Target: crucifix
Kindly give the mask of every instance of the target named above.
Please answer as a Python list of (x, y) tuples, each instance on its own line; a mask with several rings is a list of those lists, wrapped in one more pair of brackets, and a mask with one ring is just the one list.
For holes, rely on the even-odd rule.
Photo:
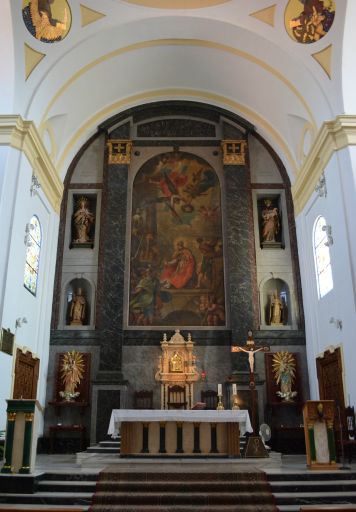
[(251, 392), (251, 413), (252, 417), (251, 419), (253, 429), (256, 430), (256, 405), (255, 382), (254, 371), (255, 355), (257, 352), (262, 351), (266, 352), (270, 350), (270, 348), (266, 346), (260, 346), (256, 345), (253, 339), (252, 335), (252, 331), (248, 331), (248, 338), (245, 346), (239, 346), (231, 345), (231, 352), (244, 352), (248, 354), (249, 370), (249, 385)]

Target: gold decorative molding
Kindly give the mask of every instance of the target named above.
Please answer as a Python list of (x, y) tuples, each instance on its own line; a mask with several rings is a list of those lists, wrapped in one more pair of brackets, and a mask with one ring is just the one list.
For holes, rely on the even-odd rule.
[(168, 9), (193, 9), (209, 7), (222, 4), (232, 0), (168, 0), (124, 0), (128, 3), (138, 5), (145, 7), (153, 8)]
[(25, 80), (27, 80), (32, 72), (36, 67), (42, 60), (46, 55), (46, 54), (39, 52), (35, 50), (25, 43), (24, 45), (25, 67)]
[(132, 141), (112, 139), (107, 141), (108, 151), (109, 149), (108, 160), (108, 164), (130, 164), (131, 158)]
[(301, 169), (298, 174), (292, 189), (295, 213), (297, 216), (301, 212), (314, 191), (316, 185), (321, 175), (324, 171), (330, 159), (335, 152), (352, 145), (356, 145), (356, 116), (342, 115), (337, 116), (335, 120), (324, 122), (319, 131)]
[(330, 80), (331, 78), (331, 73), (332, 65), (331, 67), (332, 51), (332, 46), (331, 44), (322, 50), (313, 54), (312, 55), (312, 56), (319, 64), (320, 65), (327, 75)]
[(221, 144), (223, 151), (223, 165), (245, 165), (246, 161), (247, 140), (222, 140)]
[(262, 22), (263, 22), (273, 27), (274, 27), (275, 23), (274, 18), (275, 20), (275, 16), (276, 4), (270, 6), (260, 10), (254, 12), (250, 14), (250, 16), (255, 18)]
[(84, 27), (101, 19), (107, 16), (104, 14), (99, 12), (92, 9), (81, 4), (80, 3), (81, 22), (81, 26)]
[(0, 145), (8, 145), (23, 152), (29, 161), (34, 173), (40, 182), (43, 191), (54, 210), (59, 214), (61, 201), (63, 190), (63, 184), (47, 152), (36, 128), (34, 122), (23, 120), (20, 116), (4, 115), (0, 117)]
[(289, 163), (289, 167), (293, 180), (297, 173), (297, 168), (295, 159), (285, 141), (276, 129), (261, 116), (256, 112), (226, 97), (200, 90), (182, 89), (163, 89), (137, 94), (115, 102), (96, 113), (83, 124), (75, 133), (65, 147), (57, 163), (57, 169), (60, 171), (64, 166), (68, 157), (75, 146), (92, 128), (97, 126), (111, 115), (122, 111), (126, 108), (145, 102), (160, 100), (164, 98), (172, 99), (173, 97), (186, 99), (197, 98), (201, 101), (203, 98), (207, 102), (216, 103), (241, 115), (246, 117), (249, 121), (265, 131), (280, 149), (285, 156)]

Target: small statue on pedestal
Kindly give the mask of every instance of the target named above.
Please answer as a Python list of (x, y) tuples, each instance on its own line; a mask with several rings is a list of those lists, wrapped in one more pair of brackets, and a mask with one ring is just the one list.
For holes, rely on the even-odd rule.
[(270, 325), (279, 325), (279, 326), (283, 325), (283, 310), (284, 306), (282, 301), (278, 296), (276, 291), (271, 297), (270, 306), (270, 310), (269, 317)]
[(70, 307), (69, 318), (70, 316), (70, 325), (84, 325), (86, 309), (86, 300), (81, 288), (78, 288), (76, 293), (74, 295)]

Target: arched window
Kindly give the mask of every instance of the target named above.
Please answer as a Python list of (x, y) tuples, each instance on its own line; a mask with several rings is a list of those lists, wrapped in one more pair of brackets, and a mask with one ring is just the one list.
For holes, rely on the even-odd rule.
[(316, 221), (314, 226), (313, 239), (314, 256), (316, 273), (318, 292), (319, 298), (324, 297), (327, 293), (333, 289), (333, 285), (332, 270), (330, 258), (329, 243), (327, 235), (326, 222), (325, 217), (319, 216)]
[(36, 216), (32, 216), (30, 222), (26, 227), (26, 234), (25, 238), (26, 248), (26, 260), (24, 276), (24, 286), (34, 295), (36, 295), (38, 277), (39, 267), (39, 263), (42, 239), (41, 226), (39, 220)]

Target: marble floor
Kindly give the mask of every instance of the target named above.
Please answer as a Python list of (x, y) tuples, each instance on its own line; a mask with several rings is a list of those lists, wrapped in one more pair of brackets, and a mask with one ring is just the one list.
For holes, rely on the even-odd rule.
[[(89, 473), (91, 472), (96, 473), (110, 464), (120, 464), (124, 470), (134, 470), (144, 465), (145, 471), (156, 471), (159, 464), (161, 472), (169, 468), (170, 471), (185, 472), (189, 466), (189, 471), (211, 471), (213, 466), (215, 471), (243, 470), (252, 467), (256, 467), (270, 473), (283, 473), (290, 472), (307, 473), (310, 471), (306, 465), (306, 459), (305, 455), (272, 455), (270, 459), (214, 459), (204, 458), (198, 459), (177, 458), (173, 460), (155, 459), (150, 458), (140, 459), (135, 458), (129, 459), (121, 459), (117, 456), (108, 458), (101, 456), (94, 456), (84, 461), (75, 454), (54, 454), (50, 455), (38, 454), (36, 460), (35, 473), (40, 473), (45, 471)], [(349, 463), (344, 464), (349, 469), (341, 469), (346, 472), (356, 471), (356, 462)]]

